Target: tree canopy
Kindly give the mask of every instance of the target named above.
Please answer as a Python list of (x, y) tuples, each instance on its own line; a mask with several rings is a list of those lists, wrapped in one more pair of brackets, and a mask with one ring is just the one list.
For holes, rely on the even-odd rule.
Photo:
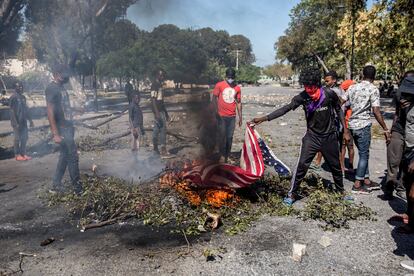
[[(141, 80), (154, 76), (156, 71), (160, 69), (165, 70), (167, 78), (171, 79), (178, 83), (213, 83), (224, 77), (225, 67), (234, 67), (236, 62), (233, 49), (237, 49), (247, 54), (240, 56), (239, 62), (240, 66), (240, 75), (245, 82), (256, 82), (260, 71), (250, 64), (254, 60), (250, 40), (242, 35), (230, 36), (226, 31), (215, 31), (209, 28), (197, 29), (181, 29), (174, 25), (167, 24), (156, 27), (152, 32), (141, 32), (139, 37), (131, 47), (127, 45), (121, 50), (108, 53), (98, 60), (98, 74), (105, 77), (126, 76)], [(111, 68), (116, 68), (111, 72)]]
[(374, 64), (379, 70), (380, 75), (386, 71), (397, 79), (401, 77), (404, 72), (414, 66), (414, 31), (412, 27), (414, 23), (414, 10), (412, 0), (385, 0), (377, 1), (367, 10), (364, 0), (331, 1), (325, 0), (302, 0), (291, 12), (291, 20), (289, 26), (284, 35), (279, 38), (275, 44), (275, 48), (277, 52), (276, 59), (289, 61), (295, 69), (318, 63), (325, 69), (334, 69), (341, 75), (349, 79), (351, 68), (350, 63), (352, 48), (353, 23), (354, 27), (354, 43), (355, 71), (368, 63)]

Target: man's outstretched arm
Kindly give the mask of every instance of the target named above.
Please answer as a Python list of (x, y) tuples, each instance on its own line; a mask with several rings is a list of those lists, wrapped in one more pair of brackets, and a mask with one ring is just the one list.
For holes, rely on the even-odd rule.
[(280, 117), (284, 115), (288, 112), (297, 108), (299, 105), (296, 100), (292, 100), (290, 103), (280, 108), (265, 116), (257, 118), (254, 118), (251, 122), (255, 124), (259, 124), (265, 121), (270, 121)]

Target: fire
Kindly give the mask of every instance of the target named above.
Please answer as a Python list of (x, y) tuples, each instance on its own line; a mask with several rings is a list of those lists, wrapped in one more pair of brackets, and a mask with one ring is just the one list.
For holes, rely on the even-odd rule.
[(238, 199), (235, 194), (234, 191), (230, 190), (214, 189), (210, 189), (212, 190), (207, 190), (205, 197), (206, 200), (208, 204), (214, 207), (220, 207), (226, 205), (232, 204), (235, 200), (237, 201)]
[(230, 206), (239, 201), (239, 197), (236, 195), (234, 190), (226, 188), (221, 189), (219, 188), (205, 188), (203, 189), (193, 184), (190, 180), (182, 178), (183, 170), (187, 169), (192, 166), (200, 165), (200, 161), (192, 161), (190, 162), (185, 162), (182, 167), (182, 170), (177, 169), (177, 163), (172, 165), (176, 168), (171, 171), (161, 176), (159, 180), (161, 188), (165, 189), (170, 188), (174, 189), (184, 198), (192, 205), (196, 206), (200, 206), (203, 202), (211, 206), (218, 208), (224, 206)]

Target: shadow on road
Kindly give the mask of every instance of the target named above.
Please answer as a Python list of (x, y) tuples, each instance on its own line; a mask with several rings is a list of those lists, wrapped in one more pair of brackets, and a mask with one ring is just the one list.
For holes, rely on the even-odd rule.
[[(11, 191), (18, 187), (18, 185), (16, 185), (12, 187), (7, 189), (0, 189), (0, 193), (3, 193)], [(0, 183), (0, 187), (6, 186), (6, 184), (4, 183)]]

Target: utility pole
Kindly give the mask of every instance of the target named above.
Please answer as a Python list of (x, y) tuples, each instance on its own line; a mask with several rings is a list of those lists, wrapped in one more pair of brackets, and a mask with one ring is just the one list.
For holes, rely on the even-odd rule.
[(241, 50), (238, 49), (233, 51), (237, 52), (236, 53), (236, 70), (240, 69), (239, 68), (239, 53), (241, 53)]

